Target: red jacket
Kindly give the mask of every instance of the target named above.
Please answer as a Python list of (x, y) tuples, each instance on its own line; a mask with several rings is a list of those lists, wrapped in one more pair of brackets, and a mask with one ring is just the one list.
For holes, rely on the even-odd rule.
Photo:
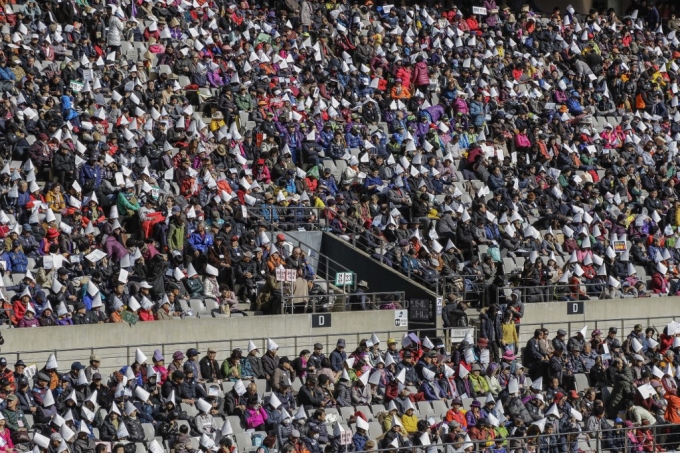
[(427, 64), (424, 60), (420, 62), (416, 63), (415, 68), (414, 75), (413, 73), (414, 83), (416, 86), (429, 85), (430, 83)]
[(663, 276), (662, 274), (657, 272), (653, 275), (650, 287), (654, 292), (656, 294), (665, 293), (668, 286), (668, 282)]
[(137, 313), (138, 314), (141, 321), (155, 321), (155, 318), (153, 312), (149, 310), (140, 309)]

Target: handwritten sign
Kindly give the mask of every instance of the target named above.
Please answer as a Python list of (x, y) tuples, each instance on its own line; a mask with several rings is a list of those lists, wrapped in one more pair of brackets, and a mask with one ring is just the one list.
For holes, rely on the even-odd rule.
[(481, 7), (473, 6), (473, 14), (478, 15), (488, 15), (487, 10), (485, 7)]

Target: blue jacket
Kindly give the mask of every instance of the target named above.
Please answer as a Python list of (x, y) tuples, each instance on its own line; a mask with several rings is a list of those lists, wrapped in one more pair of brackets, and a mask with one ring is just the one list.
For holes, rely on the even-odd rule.
[(28, 259), (22, 251), (16, 252), (12, 251), (7, 254), (9, 258), (11, 265), (11, 271), (18, 273), (26, 273), (28, 263)]
[(569, 112), (573, 115), (579, 115), (583, 112), (583, 108), (580, 103), (579, 101), (572, 97), (570, 97), (566, 102), (567, 108), (568, 106)]
[(17, 79), (16, 78), (14, 72), (8, 67), (0, 67), (0, 80), (7, 81), (5, 80), (9, 80), (13, 81)]
[(365, 450), (365, 447), (368, 440), (368, 436), (362, 435), (358, 433), (355, 433), (352, 439), (353, 443), (354, 451), (361, 452)]
[(480, 102), (476, 101), (472, 101), (469, 105), (469, 113), (472, 119), (475, 126), (481, 127), (484, 123), (485, 119), (485, 115), (484, 104)]
[(274, 205), (268, 205), (264, 202), (261, 206), (261, 214), (267, 222), (271, 222), (278, 223), (279, 219), (279, 215), (277, 207)]
[(362, 147), (363, 143), (363, 141), (360, 135), (354, 135), (350, 133), (346, 133), (348, 134), (345, 134), (345, 139), (348, 147), (351, 148), (358, 148)]
[(79, 182), (81, 186), (85, 185), (86, 180), (94, 179), (94, 189), (96, 189), (101, 185), (102, 179), (102, 168), (97, 163), (93, 166), (88, 163), (84, 163), (81, 168), (79, 175)]
[[(375, 185), (379, 186), (383, 185), (383, 180), (379, 177), (377, 177), (367, 176), (364, 183), (365, 187), (368, 191), (368, 187), (371, 186)], [(370, 194), (376, 193), (379, 191), (378, 190), (374, 188), (369, 191)]]
[(346, 351), (339, 352), (336, 348), (331, 352), (330, 357), (331, 365), (331, 369), (335, 372), (341, 371), (343, 368), (343, 363), (346, 359)]
[(201, 238), (201, 234), (196, 231), (190, 235), (189, 242), (190, 245), (193, 250), (197, 250), (202, 253), (207, 253), (208, 248), (213, 245), (213, 237), (210, 233), (204, 232), (204, 236)]
[(436, 382), (423, 381), (420, 387), (420, 389), (424, 394), (426, 401), (432, 401), (439, 400), (446, 395), (445, 394)]
[(63, 95), (62, 97), (61, 95), (62, 114), (65, 120), (68, 121), (78, 117), (78, 113), (72, 108), (72, 101), (70, 96)]
[(30, 200), (30, 193), (27, 191), (24, 192), (18, 191), (17, 206), (22, 209), (25, 209), (26, 205)]

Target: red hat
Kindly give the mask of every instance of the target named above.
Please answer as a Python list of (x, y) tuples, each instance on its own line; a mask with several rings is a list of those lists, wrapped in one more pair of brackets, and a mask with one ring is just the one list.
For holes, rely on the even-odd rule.
[(553, 403), (554, 401), (555, 403), (559, 402), (565, 395), (563, 394), (565, 393), (559, 392), (555, 395)]
[(479, 338), (477, 344), (483, 346), (488, 346), (488, 339), (484, 338)]
[(576, 390), (572, 390), (569, 394), (569, 396), (573, 399), (578, 399), (579, 397), (578, 392)]
[(285, 239), (285, 235), (283, 234), (278, 234), (277, 236), (277, 240), (284, 241)]
[(47, 231), (46, 236), (49, 239), (54, 239), (58, 237), (59, 235), (59, 233), (57, 229), (53, 228), (49, 228)]

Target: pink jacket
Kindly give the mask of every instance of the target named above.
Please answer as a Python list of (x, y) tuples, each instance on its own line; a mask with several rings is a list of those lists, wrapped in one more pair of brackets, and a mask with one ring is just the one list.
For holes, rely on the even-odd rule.
[(260, 407), (257, 411), (251, 408), (247, 408), (245, 412), (246, 423), (248, 429), (253, 429), (265, 423), (268, 418), (268, 416), (264, 408)]
[(12, 441), (11, 438), (10, 430), (8, 428), (4, 428), (0, 433), (0, 452), (4, 452), (10, 449), (13, 449), (14, 446)]
[(458, 113), (464, 114), (468, 114), (469, 112), (469, 108), (465, 100), (461, 97), (457, 97), (455, 100), (454, 105), (454, 110)]
[(425, 85), (429, 85), (430, 81), (428, 73), (428, 67), (425, 61), (417, 62), (415, 66), (414, 79), (414, 84), (417, 86)]

